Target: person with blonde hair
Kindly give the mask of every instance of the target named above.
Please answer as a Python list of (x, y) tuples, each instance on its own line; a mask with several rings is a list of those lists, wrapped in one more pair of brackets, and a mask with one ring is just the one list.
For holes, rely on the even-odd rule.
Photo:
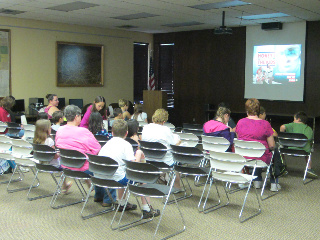
[(134, 119), (138, 121), (139, 122), (144, 122), (148, 123), (147, 116), (148, 115), (144, 112), (143, 111), (143, 105), (138, 103), (136, 105), (135, 103), (134, 109), (134, 113), (131, 117), (131, 119)]
[(121, 108), (123, 114), (121, 115), (123, 115), (123, 119), (126, 121), (130, 119), (131, 118), (131, 114), (128, 111), (128, 109), (129, 105), (128, 100), (124, 99), (119, 99), (118, 103), (120, 108)]
[(235, 134), (231, 128), (227, 126), (227, 125), (229, 121), (231, 112), (228, 108), (224, 107), (219, 107), (216, 114), (215, 120), (211, 120), (205, 123), (203, 127), (203, 131), (204, 135), (209, 136), (217, 136), (226, 138), (230, 143), (230, 148), (226, 151), (231, 151), (234, 137), (235, 137)]
[[(168, 148), (166, 149), (171, 149), (170, 145), (180, 145), (181, 141), (179, 137), (178, 136), (173, 134), (169, 127), (163, 125), (168, 119), (169, 113), (164, 109), (157, 109), (153, 115), (152, 118), (153, 123), (151, 123), (143, 127), (142, 134), (142, 140), (144, 141), (155, 142), (159, 142), (163, 144)], [(162, 161), (166, 164), (170, 166), (174, 165), (173, 157), (171, 151), (167, 151), (167, 152)], [(177, 174), (174, 186), (180, 189), (180, 178), (179, 174)]]
[[(54, 141), (53, 140), (50, 136), (51, 132), (51, 123), (49, 120), (41, 119), (37, 121), (35, 125), (35, 131), (33, 141), (33, 143), (46, 145), (54, 149), (55, 149)], [(58, 168), (59, 169), (61, 169), (60, 162), (59, 154), (57, 153), (54, 158), (55, 159), (51, 160), (49, 164)], [(66, 179), (65, 179), (62, 186), (62, 193), (67, 194), (72, 185), (72, 183), (70, 180), (67, 184)], [(41, 162), (43, 164), (48, 162)]]

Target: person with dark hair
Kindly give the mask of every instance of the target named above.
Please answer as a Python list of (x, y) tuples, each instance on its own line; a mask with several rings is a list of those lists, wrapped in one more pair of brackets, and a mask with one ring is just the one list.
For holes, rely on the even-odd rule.
[(103, 123), (103, 119), (99, 112), (92, 112), (89, 119), (89, 124), (88, 128), (90, 132), (91, 132), (95, 135), (102, 135), (107, 136), (110, 140), (112, 137), (112, 135), (105, 129), (104, 128)]
[(131, 119), (134, 119), (141, 122), (145, 122), (148, 123), (147, 116), (148, 115), (144, 112), (143, 111), (143, 106), (144, 105), (136, 103), (138, 104), (135, 104), (134, 109), (134, 113), (131, 117)]
[[(252, 141), (257, 141), (263, 144), (266, 148), (265, 152), (261, 157), (255, 159), (264, 161), (268, 166), (271, 162), (272, 156), (272, 152), (275, 147), (275, 143), (273, 135), (273, 131), (271, 126), (269, 122), (265, 120), (259, 118), (260, 108), (260, 103), (256, 98), (251, 98), (246, 101), (245, 105), (245, 109), (247, 113), (247, 117), (239, 120), (236, 127), (236, 132), (239, 140)], [(262, 188), (262, 168), (257, 168), (254, 175), (258, 177), (253, 180), (256, 188)], [(271, 177), (271, 191), (277, 191), (281, 188), (275, 179)]]
[(53, 130), (57, 131), (60, 126), (60, 123), (61, 125), (64, 121), (63, 116), (64, 118), (63, 112), (61, 111), (57, 111), (53, 113), (52, 118), (52, 123), (53, 123), (51, 127)]
[(204, 135), (209, 136), (214, 136), (223, 137), (227, 139), (230, 143), (230, 148), (226, 151), (230, 151), (232, 150), (233, 140), (235, 136), (235, 134), (231, 128), (227, 126), (230, 116), (231, 111), (228, 108), (224, 107), (219, 107), (219, 108), (216, 114), (215, 120), (211, 120), (205, 123), (203, 127), (203, 131)]
[[(266, 111), (264, 107), (262, 106), (260, 106), (260, 110), (259, 117), (261, 119), (266, 120)], [(273, 134), (274, 137), (277, 137), (278, 135), (278, 134), (273, 128), (274, 133)]]
[(114, 119), (109, 122), (110, 127), (112, 127), (114, 121), (118, 119), (123, 119), (123, 113), (121, 109), (119, 108), (115, 108), (113, 111)]
[(48, 120), (49, 118), (48, 114), (45, 112), (40, 112), (39, 114), (38, 112), (37, 120), (44, 119)]
[(15, 102), (10, 96), (6, 96), (8, 97), (4, 97), (0, 102), (0, 121), (5, 122), (11, 122), (11, 118), (10, 111), (13, 106), (14, 106)]
[(99, 112), (100, 114), (103, 118), (105, 120), (107, 119), (106, 102), (104, 97), (102, 96), (97, 96), (91, 106), (88, 107), (86, 112), (84, 115), (82, 121), (81, 119), (80, 127), (88, 128), (89, 124), (89, 120), (91, 113), (95, 112)]
[[(307, 113), (303, 112), (297, 112), (294, 116), (294, 121), (290, 123), (282, 125), (280, 128), (280, 132), (299, 133), (301, 133), (305, 135), (308, 139), (308, 141), (306, 145), (302, 148), (295, 148), (298, 149), (303, 150), (310, 154), (311, 150), (311, 144), (313, 137), (313, 130), (306, 123), (308, 119)], [(308, 166), (307, 173), (311, 176), (316, 177), (318, 176), (314, 171), (312, 168), (311, 160)], [(306, 157), (306, 162), (308, 161), (308, 157)]]
[(48, 114), (48, 118), (50, 119), (52, 118), (52, 114), (56, 111), (60, 111), (59, 110), (57, 107), (59, 103), (59, 102), (58, 98), (56, 94), (47, 94), (46, 97), (48, 99), (48, 103), (49, 103), (47, 107), (44, 110), (44, 112)]
[[(127, 138), (130, 138), (137, 142), (138, 146), (139, 144), (140, 137), (138, 134), (139, 127), (139, 123), (138, 121), (134, 119), (131, 119), (127, 121), (128, 127), (128, 131)], [(141, 162), (145, 162), (145, 156), (142, 150), (141, 151), (139, 146), (136, 151), (134, 153), (137, 161)]]

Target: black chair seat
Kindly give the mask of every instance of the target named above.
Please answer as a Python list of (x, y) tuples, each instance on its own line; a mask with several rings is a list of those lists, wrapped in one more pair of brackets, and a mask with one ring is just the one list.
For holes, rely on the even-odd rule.
[(114, 188), (114, 189), (118, 188), (122, 188), (125, 187), (121, 184), (113, 180), (103, 179), (102, 179), (98, 177), (93, 177), (95, 176), (91, 177), (92, 184), (102, 187)]
[(295, 149), (285, 148), (281, 148), (280, 151), (281, 155), (282, 154), (294, 156), (309, 156), (309, 153), (305, 152), (307, 151)]
[(60, 169), (56, 167), (51, 165), (43, 164), (36, 163), (36, 168), (40, 170), (40, 171), (55, 172), (60, 172), (63, 170), (61, 169), (60, 171)]
[(74, 178), (78, 178), (79, 180), (79, 178), (84, 179), (89, 179), (92, 177), (88, 174), (80, 171), (75, 171), (65, 168), (64, 167), (63, 171), (66, 177)]
[(177, 165), (173, 168), (178, 172), (183, 174), (199, 176), (204, 176), (208, 175), (208, 174), (210, 170), (209, 168), (197, 167), (188, 167), (181, 165)]
[(161, 169), (171, 169), (173, 168), (163, 162), (155, 161), (151, 161), (147, 159), (146, 162), (151, 164)]
[[(154, 197), (163, 197), (169, 194), (170, 190), (170, 186), (165, 185), (161, 184), (152, 184), (136, 185), (128, 184), (129, 190), (131, 192), (137, 195), (147, 196)], [(172, 192), (179, 190), (173, 187), (172, 190)]]

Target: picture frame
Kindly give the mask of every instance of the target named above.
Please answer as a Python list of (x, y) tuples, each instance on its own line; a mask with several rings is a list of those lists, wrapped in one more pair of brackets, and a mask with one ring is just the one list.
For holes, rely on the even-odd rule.
[(57, 83), (57, 87), (103, 87), (104, 83), (104, 71), (103, 73), (104, 65), (104, 45), (69, 42), (65, 42), (57, 41), (56, 46), (56, 65)]
[(11, 90), (12, 86), (11, 85), (11, 34), (10, 30), (6, 29), (0, 29), (0, 97), (2, 98), (11, 95)]

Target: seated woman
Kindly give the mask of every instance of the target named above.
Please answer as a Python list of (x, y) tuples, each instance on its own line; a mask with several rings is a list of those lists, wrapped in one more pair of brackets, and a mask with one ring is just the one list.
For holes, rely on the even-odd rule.
[[(273, 135), (273, 131), (271, 126), (269, 122), (265, 120), (259, 118), (260, 106), (260, 102), (256, 99), (252, 98), (247, 100), (245, 104), (245, 109), (247, 113), (247, 117), (242, 119), (238, 121), (236, 128), (236, 132), (239, 140), (252, 141), (257, 141), (261, 143), (265, 146), (266, 150), (264, 154), (257, 160), (263, 160), (266, 164), (270, 164), (272, 156), (272, 151), (275, 147), (275, 143)], [(261, 168), (257, 168), (254, 174), (258, 177), (254, 180), (254, 184), (256, 188), (262, 188), (262, 175), (261, 177), (262, 170)], [(275, 179), (271, 177), (270, 182), (271, 180), (271, 191), (276, 191), (280, 189), (280, 185), (276, 183)]]
[(230, 148), (226, 151), (231, 151), (235, 134), (231, 128), (227, 126), (227, 124), (229, 120), (231, 111), (228, 108), (224, 107), (219, 107), (216, 114), (215, 120), (211, 120), (205, 123), (203, 127), (203, 131), (204, 135), (209, 136), (214, 136), (223, 137), (227, 139), (230, 143)]
[[(169, 127), (163, 125), (168, 120), (168, 116), (169, 116), (167, 111), (163, 109), (157, 109), (153, 115), (152, 118), (153, 123), (151, 123), (143, 127), (142, 134), (142, 140), (145, 141), (155, 142), (159, 142), (163, 144), (168, 148), (166, 149), (171, 149), (170, 145), (179, 145), (181, 144), (181, 140), (173, 134)], [(164, 155), (163, 162), (166, 164), (173, 167), (174, 163), (172, 153), (168, 150), (165, 156)], [(174, 187), (181, 189), (180, 188), (180, 177), (178, 173), (175, 180)]]
[(141, 122), (145, 122), (148, 123), (147, 116), (148, 115), (144, 112), (143, 111), (143, 105), (141, 104), (135, 104), (134, 109), (134, 113), (131, 117), (131, 119), (134, 119)]
[(119, 99), (118, 104), (119, 102), (119, 107), (121, 108), (123, 116), (123, 119), (126, 121), (130, 119), (131, 118), (131, 114), (128, 111), (128, 109), (129, 105), (128, 100), (124, 99)]
[[(139, 143), (140, 137), (138, 134), (139, 124), (137, 120), (135, 119), (131, 119), (127, 121), (128, 127), (128, 131), (127, 138), (130, 138), (137, 142), (138, 145)], [(135, 152), (134, 152), (136, 160), (136, 161), (141, 162), (145, 162), (145, 156), (142, 150), (141, 151), (139, 145), (137, 149)]]
[(57, 107), (59, 103), (59, 102), (58, 98), (56, 94), (47, 94), (46, 97), (48, 99), (48, 103), (49, 103), (47, 107), (44, 110), (44, 112), (48, 114), (48, 118), (50, 119), (52, 118), (52, 114), (56, 111), (60, 111), (59, 110)]
[[(49, 120), (41, 119), (36, 122), (35, 127), (35, 131), (33, 141), (33, 143), (38, 144), (42, 144), (46, 145), (55, 149), (54, 142), (50, 135), (51, 133), (51, 124)], [(69, 190), (72, 185), (72, 183), (70, 180), (67, 184), (66, 179), (65, 179), (62, 186), (62, 193), (67, 194)], [(49, 164), (54, 166), (58, 168), (60, 168), (59, 154), (57, 153), (54, 158), (55, 159), (51, 160)], [(44, 162), (42, 163), (46, 163), (48, 162)]]
[[(79, 127), (81, 120), (81, 109), (74, 105), (68, 105), (64, 110), (64, 115), (67, 120), (67, 124), (59, 128), (56, 134), (55, 142), (57, 148), (62, 148), (67, 149), (76, 150), (84, 154), (88, 153), (93, 155), (97, 155), (101, 148), (101, 146), (92, 133), (88, 129)], [(89, 171), (89, 163), (87, 159), (84, 164), (81, 168), (76, 168), (68, 167), (61, 165), (62, 167), (77, 171), (81, 171), (92, 175), (92, 172)], [(90, 180), (85, 181), (90, 189), (91, 184)]]
[(84, 115), (82, 121), (81, 119), (80, 127), (88, 128), (89, 124), (89, 120), (91, 113), (95, 112), (99, 112), (100, 114), (103, 118), (105, 121), (107, 118), (107, 112), (106, 108), (105, 99), (103, 96), (97, 96), (91, 106), (88, 107), (85, 114)]

